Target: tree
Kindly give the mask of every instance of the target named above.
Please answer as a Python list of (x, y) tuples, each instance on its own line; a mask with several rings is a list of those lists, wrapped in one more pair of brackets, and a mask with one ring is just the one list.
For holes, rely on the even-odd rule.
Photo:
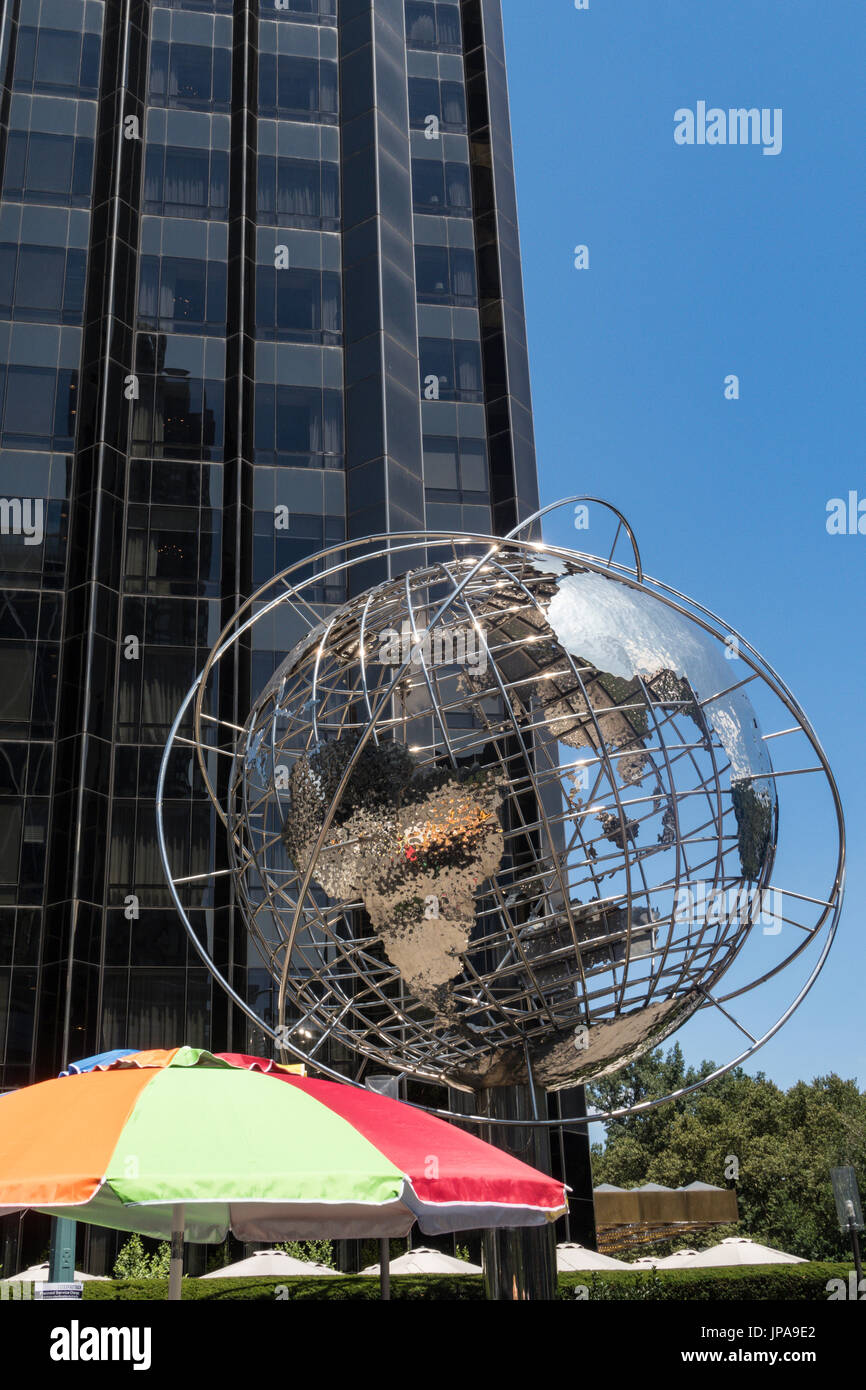
[(164, 1278), (169, 1274), (171, 1247), (168, 1241), (160, 1243), (155, 1253), (149, 1254), (145, 1251), (141, 1237), (137, 1234), (133, 1234), (120, 1249), (113, 1269), (114, 1277), (120, 1279), (141, 1279)]
[[(761, 1072), (753, 1077), (738, 1068), (699, 1091), (648, 1112), (609, 1123), (605, 1146), (593, 1145), (594, 1180), (625, 1187), (651, 1182), (678, 1188), (696, 1180), (737, 1188), (741, 1233), (808, 1259), (845, 1258), (848, 1241), (838, 1227), (829, 1174), (830, 1167), (850, 1163), (866, 1179), (866, 1096), (855, 1083), (831, 1074), (808, 1083), (801, 1081), (785, 1093)], [(606, 1110), (661, 1096), (710, 1074), (716, 1066), (705, 1061), (697, 1069), (686, 1066), (678, 1044), (665, 1054), (657, 1049), (611, 1078), (604, 1078), (587, 1089), (591, 1106)], [(713, 1243), (723, 1234), (717, 1231), (697, 1242), (694, 1233), (680, 1244)]]
[(320, 1264), (332, 1269), (337, 1269), (336, 1259), (332, 1241), (325, 1239), (298, 1242), (294, 1241), (289, 1241), (278, 1244), (274, 1247), (299, 1261)]

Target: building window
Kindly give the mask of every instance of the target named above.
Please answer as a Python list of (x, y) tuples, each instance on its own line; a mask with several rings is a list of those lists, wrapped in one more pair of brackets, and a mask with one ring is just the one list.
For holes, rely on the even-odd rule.
[(0, 394), (2, 409), (2, 441), (5, 446), (65, 451), (73, 448), (77, 403), (78, 372), (14, 365), (0, 366)]
[(261, 221), (273, 225), (287, 223), (293, 226), (314, 228), (322, 230), (339, 230), (339, 173), (337, 164), (260, 155), (258, 162), (258, 210)]
[(211, 48), (198, 44), (168, 43), (154, 40), (151, 50), (150, 99), (154, 104), (184, 109), (216, 111), (230, 110), (231, 86), (231, 55), (229, 49), (215, 46)]
[(91, 139), (41, 132), (11, 131), (8, 140), (3, 187), (3, 198), (41, 204), (62, 204), (75, 207), (89, 207), (94, 145)]
[(226, 220), (228, 205), (228, 154), (222, 151), (155, 145), (147, 148), (145, 179), (145, 212), (158, 215), (195, 217), (199, 219)]
[(133, 413), (132, 452), (135, 456), (162, 459), (218, 460), (222, 459), (224, 391), (224, 382), (181, 375), (140, 375), (139, 380), (140, 397)]
[(343, 464), (343, 436), (342, 393), (334, 390), (258, 383), (255, 392), (255, 462), (276, 465), (305, 466), (323, 468), (341, 468)]
[(25, 244), (1, 243), (0, 248), (0, 316), (37, 323), (78, 325), (82, 322), (86, 261), (86, 251), (71, 248), (34, 246)]
[(338, 106), (337, 63), (328, 60), (262, 53), (259, 59), (259, 115), (322, 123), (336, 123)]
[(329, 345), (339, 345), (341, 329), (341, 283), (339, 273), (297, 268), (281, 270), (266, 266), (256, 270), (256, 337), (261, 340), (283, 342), (311, 342)]
[[(345, 522), (343, 517), (290, 513), (288, 529), (280, 531), (275, 529), (273, 512), (256, 512), (255, 521), (253, 584), (256, 588), (305, 558), (345, 540)], [(306, 599), (315, 602), (341, 602), (345, 596), (345, 582), (343, 576), (333, 576), (328, 582), (305, 590)], [(305, 566), (295, 572), (291, 582), (298, 583), (325, 568), (321, 562), (316, 567)]]
[[(464, 402), (482, 402), (483, 398), (480, 345), (473, 341), (432, 338), (420, 338), (419, 343), (421, 393), (429, 399)], [(432, 378), (438, 378), (438, 395), (427, 395)]]
[(319, 23), (326, 21), (336, 22), (336, 10), (337, 0), (259, 0), (259, 9), (260, 17), (273, 20), (284, 16), (297, 20)]
[(445, 81), (429, 78), (409, 76), (408, 83), (410, 126), (414, 129), (426, 129), (430, 116), (435, 116), (442, 130), (449, 132), (466, 133), (466, 107), (464, 90), (462, 82)]
[(168, 332), (224, 335), (226, 323), (226, 265), (220, 261), (203, 261), (181, 258), (142, 256), (139, 289), (139, 325), (143, 327)]
[(0, 584), (19, 589), (23, 587), (38, 587), (43, 590), (60, 588), (65, 580), (68, 521), (68, 505), (66, 501), (54, 500), (47, 503), (44, 516), (45, 538), (42, 546), (23, 546), (17, 537), (10, 541), (0, 535)]
[(415, 245), (415, 255), (417, 298), (422, 303), (474, 306), (477, 302), (475, 259), (474, 251), (464, 248), (452, 248), (437, 246)]
[(453, 3), (434, 3), (430, 0), (420, 3), (416, 0), (408, 0), (405, 7), (407, 43), (408, 48), (456, 52), (461, 52), (461, 43), (459, 5)]
[(233, 7), (233, 0), (160, 0), (161, 8), (206, 12), (232, 13)]
[(219, 535), (207, 513), (195, 508), (155, 505), (147, 509), (136, 509), (127, 533), (124, 581), (127, 594), (145, 593), (153, 595), (191, 596), (218, 596), (218, 572), (214, 583), (214, 571), (219, 565)]
[(426, 524), (430, 530), (444, 532), (450, 536), (463, 532), (485, 535), (490, 535), (492, 528), (491, 511), (489, 505), (479, 505), (469, 506), (437, 501), (435, 493), (428, 493), (425, 508)]
[(483, 503), (489, 494), (489, 473), (485, 439), (425, 435), (423, 443), (424, 481), (428, 494), (432, 492), (436, 501)]
[(98, 94), (100, 49), (100, 36), (43, 27), (38, 29), (24, 26), (19, 29), (15, 60), (14, 89), (42, 93), (95, 99)]
[(412, 159), (413, 196), (416, 212), (456, 216), (471, 216), (470, 173), (467, 165), (430, 159)]

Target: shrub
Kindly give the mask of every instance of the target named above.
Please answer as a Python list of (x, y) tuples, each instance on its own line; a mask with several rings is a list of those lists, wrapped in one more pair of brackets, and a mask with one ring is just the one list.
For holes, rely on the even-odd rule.
[(827, 1301), (827, 1282), (832, 1278), (847, 1278), (850, 1266), (842, 1264), (813, 1262), (801, 1265), (749, 1266), (720, 1269), (615, 1271), (562, 1274), (559, 1280), (560, 1298), (584, 1298), (582, 1290), (587, 1288), (589, 1301), (641, 1300), (670, 1301)]
[[(800, 1265), (772, 1266), (701, 1270), (566, 1273), (559, 1276), (559, 1300), (569, 1301), (583, 1296), (582, 1290), (587, 1288), (590, 1301), (827, 1301), (827, 1283), (832, 1277), (847, 1280), (851, 1265), (818, 1262)], [(183, 1292), (184, 1300), (309, 1301), (376, 1301), (380, 1293), (379, 1279), (356, 1276), (262, 1279), (210, 1280), (184, 1279)], [(476, 1275), (412, 1276), (392, 1276), (391, 1296), (394, 1301), (485, 1301), (484, 1277)], [(167, 1279), (134, 1279), (84, 1283), (85, 1300), (163, 1300), (167, 1293)]]
[(148, 1254), (145, 1250), (140, 1236), (136, 1233), (131, 1236), (120, 1249), (113, 1270), (116, 1279), (152, 1279), (167, 1276), (169, 1271), (171, 1248), (169, 1242), (162, 1242), (154, 1254)]

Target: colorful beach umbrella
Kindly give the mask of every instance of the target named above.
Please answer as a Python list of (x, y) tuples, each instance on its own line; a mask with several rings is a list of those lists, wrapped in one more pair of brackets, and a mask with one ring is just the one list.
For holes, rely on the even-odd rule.
[(377, 1093), (299, 1075), (268, 1060), (183, 1047), (92, 1061), (91, 1069), (23, 1088), (3, 1098), (0, 1114), (0, 1208), (32, 1208), (102, 1226), (163, 1238), (183, 1232), (187, 1241), (220, 1243), (230, 1231), (243, 1241), (404, 1236), (416, 1221), (427, 1235), (466, 1229), (544, 1225), (566, 1209), (563, 1185), (447, 1122)]

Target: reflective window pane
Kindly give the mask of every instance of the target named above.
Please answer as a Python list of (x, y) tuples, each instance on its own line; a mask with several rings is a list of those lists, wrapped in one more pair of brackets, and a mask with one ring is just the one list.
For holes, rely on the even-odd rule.
[(442, 130), (461, 133), (466, 131), (466, 111), (463, 84), (458, 82), (440, 82), (436, 79), (410, 76), (408, 80), (410, 127), (417, 129), (428, 128), (431, 116), (436, 118)]
[(405, 8), (407, 43), (409, 48), (459, 52), (461, 45), (459, 7), (450, 3), (435, 3), (431, 0), (407, 0)]
[(139, 287), (139, 320), (142, 326), (159, 329), (164, 332), (224, 334), (226, 310), (226, 266), (221, 262), (208, 262), (182, 258), (143, 256), (141, 260)]
[(261, 54), (259, 65), (259, 114), (263, 116), (279, 116), (290, 119), (332, 123), (336, 121), (337, 105), (337, 65), (333, 62), (289, 55)]
[(13, 365), (0, 369), (5, 379), (2, 437), (4, 444), (33, 448), (70, 449), (73, 443), (77, 397), (77, 372)]
[(147, 149), (145, 175), (145, 211), (153, 214), (225, 220), (228, 209), (228, 154), (218, 150), (211, 151), (151, 144)]
[(16, 319), (39, 323), (80, 324), (82, 318), (86, 255), (83, 250), (39, 246), (3, 244), (0, 248), (0, 312)]
[(41, 94), (53, 94), (94, 99), (98, 96), (100, 41), (98, 35), (60, 30), (40, 26), (40, 28), (23, 27), (19, 30), (13, 87)]
[(480, 345), (474, 341), (428, 338), (420, 338), (419, 343), (420, 371), (422, 392), (426, 389), (431, 378), (438, 378), (438, 399), (449, 401), (478, 402), (483, 401)]
[(416, 211), (455, 216), (468, 216), (471, 212), (471, 194), (469, 169), (467, 165), (453, 162), (441, 163), (436, 160), (414, 159), (412, 163), (413, 198)]
[(212, 49), (199, 44), (154, 42), (151, 47), (150, 93), (152, 102), (180, 109), (226, 111), (230, 109), (230, 50), (215, 45)]
[(339, 172), (336, 164), (263, 156), (258, 159), (258, 209), (261, 221), (272, 224), (286, 222), (291, 226), (319, 228), (323, 230), (338, 230), (339, 206)]
[(304, 387), (259, 384), (256, 388), (255, 462), (318, 467), (341, 467), (343, 446), (342, 394), (338, 391)]
[(415, 249), (417, 294), (419, 302), (464, 305), (475, 304), (476, 298), (475, 258), (473, 252), (467, 248), (453, 248), (417, 245)]

